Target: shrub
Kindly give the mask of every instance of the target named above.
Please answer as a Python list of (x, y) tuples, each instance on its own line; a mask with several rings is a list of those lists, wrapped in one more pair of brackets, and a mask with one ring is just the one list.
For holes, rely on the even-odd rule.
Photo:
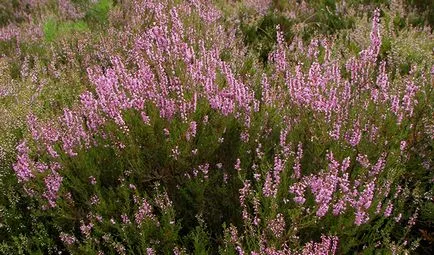
[[(2, 79), (9, 83), (18, 78), (23, 89), (0, 98), (10, 114), (21, 119), (11, 143), (16, 143), (16, 158), (10, 150), (7, 155), (13, 167), (5, 165), (0, 188), (6, 192), (0, 195), (1, 240), (0, 251), (5, 253), (166, 254), (321, 254), (422, 252), (429, 249), (432, 202), (432, 168), (433, 60), (423, 58), (428, 50), (430, 32), (393, 26), (395, 15), (375, 9), (368, 26), (365, 18), (355, 17), (354, 22), (365, 26), (352, 28), (337, 24), (329, 33), (322, 30), (303, 39), (304, 30), (292, 30), (299, 21), (282, 14), (288, 6), (274, 0), (269, 11), (254, 22), (243, 20), (238, 24), (208, 1), (140, 1), (124, 3), (99, 1), (90, 5), (102, 11), (89, 11), (83, 22), (74, 18), (48, 20), (44, 28), (47, 43), (31, 49), (36, 56), (20, 58), (8, 55), (10, 61), (19, 60), (19, 67), (1, 68), (11, 74)], [(62, 34), (81, 27), (92, 30), (81, 37), (67, 37)], [(403, 39), (407, 33), (415, 35), (407, 40), (425, 46), (413, 51)], [(34, 112), (16, 103), (11, 98), (37, 106)], [(407, 73), (399, 69), (401, 63), (411, 63)], [(102, 23), (107, 28), (99, 33), (95, 31)], [(322, 17), (333, 24), (336, 16)], [(126, 19), (113, 26), (116, 16)], [(330, 9), (335, 3), (323, 2)], [(76, 82), (78, 87), (66, 87)]]

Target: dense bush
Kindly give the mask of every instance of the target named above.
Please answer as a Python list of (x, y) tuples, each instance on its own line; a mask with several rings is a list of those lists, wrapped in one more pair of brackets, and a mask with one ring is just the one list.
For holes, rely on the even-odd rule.
[[(3, 54), (0, 60), (0, 142), (0, 252), (6, 254), (313, 254), (383, 253), (388, 254), (431, 253), (433, 216), (434, 61), (431, 56), (434, 45), (430, 29), (414, 28), (403, 15), (378, 2), (375, 10), (365, 3), (347, 7), (338, 1), (246, 1), (241, 3), (228, 1), (83, 1), (22, 1), (14, 3), (17, 16), (27, 13), (22, 23), (2, 16), (0, 43)], [(367, 7), (366, 16), (354, 12)]]

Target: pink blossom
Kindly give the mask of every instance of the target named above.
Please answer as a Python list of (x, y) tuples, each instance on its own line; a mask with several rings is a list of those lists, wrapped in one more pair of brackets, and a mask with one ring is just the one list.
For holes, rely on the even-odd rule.
[(62, 242), (66, 245), (71, 245), (78, 241), (77, 240), (74, 235), (69, 234), (62, 232), (60, 234), (60, 238)]
[(151, 205), (144, 199), (142, 199), (142, 202), (137, 213), (135, 215), (135, 220), (136, 224), (140, 227), (145, 219), (149, 219), (154, 220), (155, 217), (152, 212), (153, 211)]
[(49, 205), (49, 207), (55, 207), (56, 205), (56, 201), (58, 197), (58, 192), (60, 188), (63, 178), (63, 177), (59, 175), (56, 171), (52, 171), (52, 173), (47, 176), (44, 180), (46, 189), (43, 195), (47, 200)]

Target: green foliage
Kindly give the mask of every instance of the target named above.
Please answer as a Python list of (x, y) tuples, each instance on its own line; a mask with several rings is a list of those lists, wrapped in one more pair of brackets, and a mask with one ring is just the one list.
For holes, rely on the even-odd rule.
[(292, 40), (293, 34), (291, 30), (293, 23), (290, 19), (281, 14), (273, 12), (269, 12), (253, 24), (246, 23), (242, 21), (240, 28), (243, 35), (245, 44), (253, 50), (257, 54), (259, 59), (265, 64), (268, 60), (269, 53), (273, 50), (277, 40), (276, 34), (277, 32), (276, 28), (279, 26), (281, 31), (283, 32), (284, 38), (288, 41)]
[(113, 1), (111, 0), (98, 0), (98, 1), (90, 6), (88, 11), (86, 12), (86, 16), (85, 18), (91, 22), (95, 22), (97, 24), (102, 24), (100, 25), (107, 23), (108, 19), (108, 15), (110, 10), (113, 6)]
[(44, 35), (46, 41), (51, 42), (57, 40), (58, 38), (76, 33), (85, 32), (89, 30), (89, 28), (86, 22), (82, 21), (75, 21), (59, 22), (52, 18), (49, 18), (45, 23), (43, 27)]
[(316, 12), (311, 16), (309, 16), (306, 20), (302, 21), (307, 24), (307, 27), (303, 34), (303, 38), (305, 41), (309, 41), (315, 33), (328, 34), (332, 34), (336, 33), (340, 30), (345, 29), (349, 29), (354, 27), (354, 21), (352, 17), (344, 14), (342, 11), (338, 11), (336, 1), (332, 0), (314, 0), (316, 1), (311, 1), (312, 7)]
[(210, 236), (208, 235), (206, 231), (206, 227), (203, 221), (200, 217), (198, 217), (199, 225), (186, 237), (190, 239), (193, 245), (193, 254), (202, 255), (210, 254), (209, 245)]
[(414, 23), (418, 23), (422, 25), (428, 25), (432, 28), (434, 28), (434, 2), (430, 0), (406, 0), (407, 5), (411, 8), (415, 8), (423, 17), (424, 18), (420, 17), (419, 22)]
[(56, 37), (58, 28), (57, 27), (57, 22), (53, 19), (49, 19), (44, 25), (43, 32), (44, 30), (45, 39), (48, 41), (53, 41)]

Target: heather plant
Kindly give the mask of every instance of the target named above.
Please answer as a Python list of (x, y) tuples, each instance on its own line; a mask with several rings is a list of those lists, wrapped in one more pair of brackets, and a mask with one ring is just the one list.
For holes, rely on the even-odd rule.
[[(29, 55), (14, 56), (13, 40), (7, 39), (4, 45), (8, 50), (0, 65), (2, 88), (0, 99), (8, 119), (3, 126), (8, 145), (0, 147), (0, 157), (3, 161), (1, 181), (1, 252), (23, 254), (71, 253), (106, 254), (320, 254), (429, 252), (429, 228), (432, 223), (433, 93), (433, 60), (429, 58), (432, 35), (428, 29), (403, 28), (393, 25), (397, 12), (376, 9), (368, 16), (353, 16), (354, 27), (337, 25), (330, 30), (312, 32), (303, 16), (312, 11), (304, 2), (291, 14), (285, 13), (286, 4), (282, 1), (247, 1), (242, 5), (226, 3), (230, 11), (224, 11), (225, 3), (214, 4), (208, 1), (168, 1), (60, 1), (55, 9), (60, 18), (45, 20), (45, 38), (36, 38), (39, 47), (19, 41), (18, 49)], [(314, 15), (325, 24), (333, 23), (337, 16), (324, 17), (334, 3), (319, 2), (330, 7)], [(74, 23), (90, 28), (71, 37), (65, 35), (75, 28)], [(408, 46), (418, 43), (418, 50)], [(84, 15), (85, 6), (92, 6)]]

